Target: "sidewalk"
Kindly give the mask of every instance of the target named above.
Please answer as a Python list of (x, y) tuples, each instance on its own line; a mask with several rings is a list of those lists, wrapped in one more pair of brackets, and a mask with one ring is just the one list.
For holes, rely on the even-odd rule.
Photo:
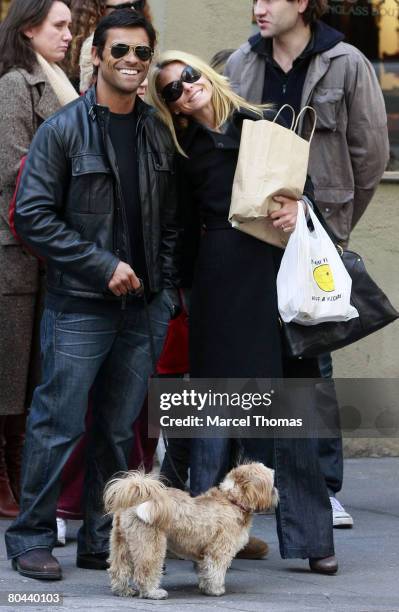
[[(268, 558), (262, 561), (235, 560), (226, 578), (226, 595), (220, 598), (211, 598), (199, 594), (192, 564), (186, 561), (168, 560), (163, 585), (169, 592), (169, 600), (159, 602), (146, 600), (117, 598), (110, 593), (107, 572), (82, 570), (75, 567), (75, 544), (72, 540), (63, 548), (58, 548), (53, 551), (63, 565), (64, 581), (50, 583), (26, 579), (10, 569), (10, 563), (6, 561), (3, 538), (1, 538), (0, 587), (0, 610), (80, 610), (129, 610), (175, 612), (185, 611), (206, 612), (213, 610), (264, 612), (399, 612), (399, 458), (379, 459), (354, 459), (346, 461), (344, 489), (339, 497), (354, 518), (356, 524), (352, 530), (334, 530), (337, 554), (340, 565), (339, 575), (331, 577), (314, 574), (309, 571), (306, 560), (280, 560), (274, 516), (256, 516), (254, 534), (268, 540), (271, 550)], [(6, 604), (8, 592), (30, 592), (39, 593), (61, 593), (64, 597), (63, 606), (49, 605)], [(68, 535), (75, 535), (79, 522), (69, 522)], [(8, 525), (8, 521), (0, 521), (2, 533)]]

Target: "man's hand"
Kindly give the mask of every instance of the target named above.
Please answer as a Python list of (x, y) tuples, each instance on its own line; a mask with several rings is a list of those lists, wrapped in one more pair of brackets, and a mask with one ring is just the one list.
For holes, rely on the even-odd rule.
[(276, 228), (281, 229), (285, 232), (292, 233), (295, 229), (298, 211), (298, 204), (303, 206), (306, 215), (307, 211), (307, 206), (305, 202), (301, 200), (298, 201), (294, 199), (283, 196), (276, 196), (272, 199), (281, 204), (281, 209), (270, 214), (271, 219), (273, 219), (273, 226)]
[(120, 262), (116, 268), (110, 281), (108, 287), (113, 294), (117, 296), (126, 295), (130, 291), (134, 291), (140, 287), (140, 281), (134, 272), (132, 268), (128, 264), (124, 262)]

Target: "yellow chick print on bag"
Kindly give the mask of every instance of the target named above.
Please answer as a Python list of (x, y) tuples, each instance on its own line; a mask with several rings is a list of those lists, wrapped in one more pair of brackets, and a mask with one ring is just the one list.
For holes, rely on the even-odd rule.
[(334, 279), (331, 268), (329, 264), (324, 264), (316, 267), (313, 272), (314, 279), (319, 288), (323, 291), (327, 292), (331, 292), (335, 290), (335, 286)]

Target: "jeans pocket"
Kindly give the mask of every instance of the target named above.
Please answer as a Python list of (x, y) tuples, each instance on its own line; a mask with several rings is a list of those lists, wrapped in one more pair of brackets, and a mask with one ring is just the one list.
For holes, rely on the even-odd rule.
[(55, 325), (56, 352), (66, 357), (84, 360), (102, 359), (110, 349), (113, 340), (115, 336), (116, 330), (112, 320), (107, 317), (99, 315), (82, 313), (70, 313), (60, 312), (56, 314)]

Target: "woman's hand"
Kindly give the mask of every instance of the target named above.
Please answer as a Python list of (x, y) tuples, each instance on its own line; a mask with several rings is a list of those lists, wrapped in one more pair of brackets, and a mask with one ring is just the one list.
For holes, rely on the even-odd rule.
[(270, 214), (270, 217), (273, 221), (273, 226), (278, 229), (281, 229), (285, 232), (292, 233), (295, 229), (298, 211), (298, 204), (303, 205), (305, 214), (307, 213), (307, 206), (304, 201), (286, 197), (284, 196), (275, 196), (273, 200), (281, 204), (281, 209)]

